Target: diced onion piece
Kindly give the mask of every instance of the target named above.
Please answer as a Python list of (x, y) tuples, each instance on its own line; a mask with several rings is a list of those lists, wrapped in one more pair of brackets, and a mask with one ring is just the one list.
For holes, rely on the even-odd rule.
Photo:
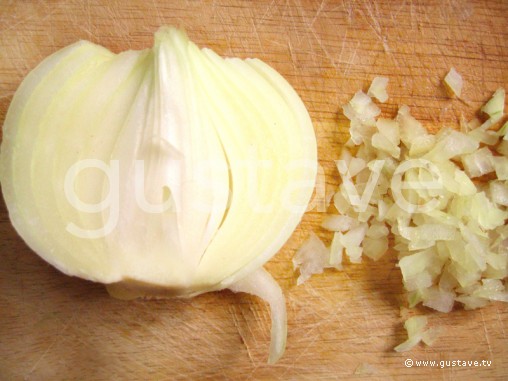
[(423, 156), (424, 159), (438, 162), (447, 160), (457, 156), (474, 152), (479, 146), (478, 142), (470, 137), (454, 130), (448, 129), (442, 129), (439, 133), (437, 137), (438, 140), (435, 146), (430, 152)]
[(394, 350), (398, 352), (404, 352), (409, 350), (415, 346), (421, 341), (423, 336), (424, 330), (427, 325), (428, 319), (424, 316), (413, 316), (405, 321), (404, 326), (406, 330), (408, 335), (408, 339), (404, 342), (395, 347)]
[(399, 125), (397, 121), (383, 118), (379, 118), (376, 122), (376, 126), (379, 132), (385, 136), (393, 145), (398, 146), (400, 143), (400, 134)]
[(497, 178), (500, 180), (508, 180), (508, 158), (506, 157), (501, 157), (497, 156), (493, 158), (494, 166)]
[(375, 261), (379, 259), (387, 252), (389, 244), (388, 237), (384, 236), (378, 238), (374, 238), (366, 236), (362, 243), (363, 250), (363, 254)]
[(426, 135), (419, 136), (414, 139), (411, 145), (409, 152), (409, 156), (413, 157), (417, 157), (422, 155), (426, 153), (432, 149), (436, 143), (436, 139), (435, 135), (425, 134)]
[(356, 220), (346, 215), (328, 215), (324, 218), (321, 226), (327, 230), (332, 231), (338, 231), (343, 232), (349, 230), (358, 224)]
[(405, 256), (400, 259), (399, 265), (403, 278), (404, 283), (409, 292), (430, 287), (435, 276), (440, 273), (444, 260), (436, 256), (434, 250), (428, 248), (427, 250), (421, 251), (414, 254)]
[(383, 223), (377, 223), (373, 222), (369, 227), (366, 234), (369, 238), (377, 239), (388, 236), (389, 232), (389, 231), (385, 224)]
[(400, 156), (400, 148), (396, 145), (395, 145), (384, 135), (378, 132), (379, 133), (375, 133), (372, 137), (372, 146), (389, 154), (393, 157), (395, 158), (399, 158)]
[(354, 117), (351, 121), (350, 136), (351, 136), (350, 140), (353, 145), (357, 145), (361, 144), (365, 141), (370, 140), (375, 131), (373, 118), (369, 123), (364, 122)]
[(344, 161), (347, 166), (349, 166), (350, 162), (353, 157), (350, 151), (345, 147), (344, 147), (341, 152), (339, 160), (340, 160)]
[(494, 181), (489, 183), (490, 199), (494, 202), (500, 205), (508, 206), (508, 182)]
[(447, 240), (451, 240), (455, 237), (456, 229), (451, 226), (443, 224), (424, 224), (414, 227), (405, 227), (399, 226), (399, 231), (400, 235), (410, 241), (428, 241)]
[(359, 172), (360, 173), (367, 165), (364, 159), (354, 157), (350, 159), (349, 166), (348, 165), (349, 175), (352, 177), (356, 176)]
[(481, 228), (485, 230), (491, 230), (503, 225), (506, 218), (508, 218), (508, 212), (500, 209), (487, 198), (485, 192), (481, 191), (470, 198), (471, 202), (468, 204), (469, 210), (470, 221), (474, 221)]
[(370, 86), (368, 91), (368, 95), (375, 98), (381, 102), (382, 103), (386, 102), (388, 99), (388, 95), (386, 89), (389, 79), (386, 77), (375, 77), (372, 82)]
[(498, 144), (496, 148), (496, 151), (500, 154), (506, 157), (508, 157), (508, 140), (506, 140), (506, 136), (505, 134), (505, 139)]
[(478, 128), (471, 130), (467, 135), (481, 143), (492, 146), (496, 144), (499, 140), (499, 135), (494, 131), (490, 130), (486, 130), (482, 128)]
[(337, 269), (342, 269), (342, 263), (343, 249), (344, 249), (342, 244), (341, 241), (342, 234), (340, 232), (336, 232), (334, 235), (331, 245), (330, 250), (330, 265), (336, 268)]
[(300, 272), (300, 276), (298, 277), (297, 284), (300, 285), (310, 278), (314, 274), (319, 274), (323, 272), (324, 268), (329, 267), (330, 261), (330, 253), (322, 241), (317, 236), (315, 233), (311, 232), (310, 236), (303, 244), (296, 253), (293, 259), (293, 264), (295, 269), (299, 268)]
[(447, 313), (451, 311), (453, 307), (455, 299), (456, 294), (451, 291), (442, 290), (437, 287), (432, 287), (425, 290), (423, 294), (423, 305), (427, 307), (432, 308), (440, 312)]
[(464, 171), (460, 170), (454, 163), (450, 162), (440, 162), (435, 164), (439, 171), (443, 185), (445, 189), (453, 194), (466, 196), (467, 195), (473, 195), (478, 191), (475, 185), (467, 175)]
[(508, 302), (508, 293), (500, 279), (482, 279), (482, 285), (478, 287), (473, 291), (472, 295), (477, 297), (481, 297), (486, 299), (493, 300)]
[(400, 129), (400, 138), (403, 143), (407, 148), (411, 148), (413, 141), (417, 138), (428, 134), (427, 130), (422, 126), (422, 124), (418, 121), (410, 114), (410, 110), (408, 106), (403, 105), (399, 108), (398, 113), (396, 119), (399, 123)]
[(343, 109), (344, 113), (348, 119), (352, 120), (356, 119), (362, 122), (367, 122), (372, 121), (379, 115), (381, 111), (377, 105), (373, 103), (371, 97), (359, 90), (353, 97), (350, 101)]
[(505, 90), (502, 88), (498, 88), (495, 92), (492, 97), (480, 110), (489, 115), (490, 119), (493, 123), (497, 122), (498, 120), (502, 118), (504, 110), (505, 96)]
[(342, 246), (344, 247), (349, 258), (352, 263), (360, 263), (361, 259), (362, 250), (360, 246), (364, 238), (368, 228), (367, 223), (363, 223), (358, 226), (352, 229), (348, 232), (340, 237)]
[(503, 126), (503, 127), (498, 130), (497, 135), (503, 137), (503, 140), (508, 140), (508, 122), (506, 122)]
[(333, 202), (335, 207), (339, 213), (343, 214), (347, 214), (351, 209), (352, 211), (352, 207), (350, 203), (340, 190), (336, 192), (333, 198)]
[(485, 306), (489, 303), (488, 299), (472, 296), (467, 295), (457, 296), (456, 300), (464, 305), (464, 309), (469, 310), (480, 308)]
[(361, 257), (363, 253), (363, 248), (361, 247), (357, 247), (351, 246), (353, 247), (349, 247), (346, 251), (346, 253), (351, 263), (361, 263)]
[(461, 160), (467, 175), (472, 178), (479, 177), (494, 171), (493, 156), (491, 152), (488, 148), (485, 147), (480, 149), (469, 154), (463, 155), (461, 158)]
[(458, 97), (460, 97), (463, 86), (463, 80), (460, 74), (452, 67), (444, 79), (444, 82), (448, 90), (449, 90)]

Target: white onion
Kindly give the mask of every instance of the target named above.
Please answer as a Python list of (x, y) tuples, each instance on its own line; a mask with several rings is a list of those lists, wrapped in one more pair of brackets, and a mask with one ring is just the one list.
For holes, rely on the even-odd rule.
[(283, 293), (262, 267), (281, 247), (294, 230), (305, 210), (313, 190), (317, 168), (316, 141), (310, 118), (303, 103), (293, 89), (276, 71), (258, 59), (222, 58), (209, 49), (199, 49), (181, 30), (162, 28), (155, 35), (154, 48), (116, 54), (89, 42), (81, 41), (54, 53), (29, 74), (16, 93), (6, 117), (0, 160), (0, 181), (12, 223), (20, 235), (35, 252), (64, 273), (107, 284), (111, 295), (122, 298), (166, 295), (184, 297), (226, 288), (255, 294), (268, 301), (272, 310), (272, 343), (269, 361), (275, 362), (284, 352), (286, 323)]

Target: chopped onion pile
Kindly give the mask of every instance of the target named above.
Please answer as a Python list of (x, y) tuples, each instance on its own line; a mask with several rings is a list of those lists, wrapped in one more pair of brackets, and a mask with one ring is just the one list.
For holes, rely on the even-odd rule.
[[(508, 301), (508, 294), (504, 282), (508, 274), (508, 186), (507, 123), (497, 132), (491, 129), (504, 117), (504, 89), (499, 89), (481, 110), (490, 118), (483, 123), (477, 120), (462, 123), (461, 132), (444, 127), (435, 135), (430, 134), (411, 114), (408, 106), (401, 106), (395, 119), (377, 118), (380, 112), (369, 96), (359, 92), (343, 107), (344, 113), (350, 120), (350, 138), (336, 164), (343, 181), (333, 199), (337, 214), (326, 215), (321, 227), (334, 232), (327, 263), (323, 244), (312, 238), (314, 248), (319, 246), (319, 262), (323, 268), (340, 268), (344, 254), (352, 264), (360, 262), (363, 256), (376, 260), (387, 253), (390, 241), (398, 255), (400, 268), (410, 307), (420, 304), (441, 312), (450, 312), (457, 301), (467, 309), (481, 307), (489, 301)], [(416, 319), (408, 323), (409, 340), (395, 349), (406, 350), (422, 339), (421, 328), (412, 326)], [(304, 264), (300, 268), (300, 279), (306, 279), (313, 273), (323, 272), (317, 266), (309, 267)], [(306, 256), (310, 257), (308, 244), (304, 244)]]

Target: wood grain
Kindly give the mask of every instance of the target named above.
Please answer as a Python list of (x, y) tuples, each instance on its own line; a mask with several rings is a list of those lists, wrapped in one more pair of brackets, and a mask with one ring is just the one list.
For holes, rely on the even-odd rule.
[[(430, 324), (446, 328), (442, 338), (432, 347), (419, 346), (409, 353), (397, 354), (391, 349), (406, 338), (398, 308), (404, 300), (400, 274), (392, 257), (359, 265), (347, 265), (342, 272), (327, 272), (298, 287), (291, 263), (292, 255), (312, 228), (328, 243), (331, 237), (318, 227), (323, 214), (316, 209), (306, 214), (301, 224), (280, 253), (266, 266), (281, 284), (287, 297), (289, 331), (287, 352), (280, 362), (273, 366), (265, 365), (269, 342), (269, 311), (259, 300), (227, 292), (208, 294), (189, 300), (143, 301), (123, 302), (109, 298), (102, 286), (62, 275), (34, 255), (13, 231), (4, 205), (0, 205), (0, 380), (121, 380), (228, 379), (312, 380), (325, 379), (421, 380), (438, 379), (508, 379), (508, 306), (497, 302), (477, 311), (458, 310), (446, 315), (423, 309), (414, 312), (429, 314)], [(508, 5), (507, 1), (459, 0), (437, 1), (374, 1), (368, 0), (322, 1), (287, 0), (253, 1), (12, 1), (0, 0), (0, 123), (4, 120), (10, 100), (22, 79), (43, 57), (79, 39), (87, 39), (117, 51), (150, 47), (153, 33), (162, 23), (184, 27), (196, 44), (211, 47), (223, 56), (259, 57), (280, 71), (296, 89), (309, 109), (318, 136), (320, 161), (327, 186), (334, 187), (339, 182), (333, 163), (347, 135), (347, 123), (338, 110), (359, 89), (365, 89), (375, 75), (389, 76), (390, 99), (382, 108), (384, 116), (393, 116), (400, 104), (410, 105), (414, 115), (433, 131), (443, 125), (457, 126), (461, 113), (470, 119), (496, 88), (508, 84)], [(403, 360), (491, 360), (491, 367), (405, 368)], [(464, 103), (448, 99), (440, 81), (452, 65), (465, 77)], [(369, 363), (376, 369), (373, 375), (354, 375), (361, 363)]]

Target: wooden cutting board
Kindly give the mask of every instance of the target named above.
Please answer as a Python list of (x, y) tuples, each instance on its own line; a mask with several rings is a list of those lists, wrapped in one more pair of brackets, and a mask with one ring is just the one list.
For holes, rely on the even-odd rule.
[[(266, 266), (281, 285), (287, 298), (289, 330), (286, 355), (274, 366), (266, 365), (269, 341), (269, 312), (266, 305), (256, 298), (226, 292), (208, 294), (189, 300), (140, 301), (124, 302), (110, 298), (102, 286), (60, 274), (32, 253), (14, 232), (2, 202), (0, 216), (0, 380), (92, 380), (273, 379), (293, 380), (340, 379), (418, 380), (441, 379), (508, 379), (508, 305), (496, 302), (480, 310), (441, 314), (421, 308), (413, 312), (429, 314), (430, 326), (445, 328), (442, 336), (433, 347), (419, 346), (409, 353), (397, 354), (391, 349), (406, 338), (399, 307), (405, 300), (394, 256), (357, 265), (346, 265), (343, 272), (329, 271), (297, 287), (290, 258), (312, 229), (329, 243), (331, 236), (319, 228), (323, 213), (315, 209), (307, 214), (285, 247)], [(300, 94), (312, 117), (318, 138), (320, 163), (326, 184), (333, 189), (339, 182), (333, 162), (347, 136), (347, 124), (339, 109), (359, 89), (366, 89), (375, 75), (389, 76), (389, 101), (381, 107), (385, 116), (392, 117), (401, 103), (409, 105), (414, 115), (433, 131), (443, 125), (457, 127), (461, 114), (470, 119), (497, 88), (508, 84), (508, 3), (504, 1), (462, 0), (436, 1), (307, 1), (301, 0), (235, 1), (12, 1), (0, 0), (0, 123), (21, 80), (43, 57), (79, 39), (88, 39), (116, 51), (151, 47), (153, 31), (165, 23), (185, 28), (194, 42), (212, 48), (224, 56), (259, 57), (282, 73)], [(465, 77), (464, 102), (449, 99), (440, 81), (452, 65)], [(492, 366), (405, 367), (404, 360), (489, 360)], [(373, 374), (355, 375), (356, 369), (369, 363)]]

